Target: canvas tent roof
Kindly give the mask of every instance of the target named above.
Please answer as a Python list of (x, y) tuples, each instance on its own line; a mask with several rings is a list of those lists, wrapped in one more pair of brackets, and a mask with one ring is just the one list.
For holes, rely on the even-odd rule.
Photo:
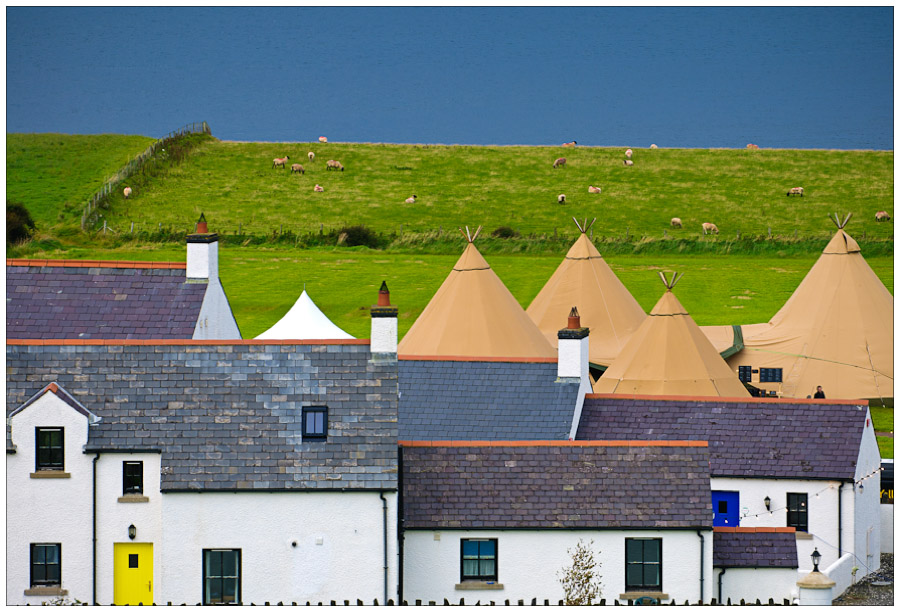
[(669, 288), (662, 297), (607, 370), (593, 386), (596, 393), (746, 397), (750, 395), (733, 370), (729, 367), (677, 299)]
[(801, 398), (814, 393), (817, 385), (822, 385), (828, 398), (847, 399), (893, 397), (893, 297), (862, 257), (858, 243), (842, 229), (838, 229), (815, 264), (789, 299), (767, 324), (755, 327), (752, 333), (744, 332), (744, 350), (728, 359), (733, 370), (740, 366), (782, 368), (782, 383), (761, 383), (760, 387), (781, 391), (783, 396)]
[(292, 307), (277, 323), (257, 337), (257, 339), (282, 339), (301, 340), (324, 339), (350, 339), (354, 337), (341, 329), (328, 319), (315, 304), (304, 289), (300, 296)]
[(591, 363), (607, 366), (611, 363), (634, 332), (646, 318), (646, 314), (630, 293), (615, 275), (583, 230), (562, 262), (527, 309), (528, 314), (554, 348), (558, 345), (557, 333), (560, 328), (565, 327), (567, 314), (573, 306), (578, 308), (583, 326), (590, 328), (589, 359)]
[(470, 241), (449, 275), (397, 347), (400, 355), (494, 357), (556, 357), (556, 352)]

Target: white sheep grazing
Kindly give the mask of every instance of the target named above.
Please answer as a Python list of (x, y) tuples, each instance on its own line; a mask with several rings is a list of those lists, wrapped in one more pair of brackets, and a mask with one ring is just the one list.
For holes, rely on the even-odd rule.
[(308, 156), (309, 160), (311, 163), (314, 162), (315, 158), (315, 153), (311, 151), (309, 153), (308, 151)]
[(804, 191), (802, 187), (794, 187), (789, 190), (786, 195), (788, 196), (795, 195), (799, 195), (803, 198), (803, 193)]
[(875, 217), (876, 221), (880, 222), (884, 221), (888, 221), (892, 218), (891, 217), (886, 211), (877, 211)]
[(556, 159), (553, 164), (554, 169), (558, 167), (565, 166), (566, 164), (566, 158), (560, 158)]
[(415, 194), (405, 200), (405, 203), (408, 204), (414, 204), (416, 201), (417, 196)]
[(322, 143), (327, 143), (327, 137), (323, 136), (321, 136), (317, 139)]
[(317, 183), (314, 187), (314, 191), (317, 192), (323, 192), (324, 190), (324, 188), (318, 184)]
[(131, 187), (125, 187), (123, 191), (124, 198), (127, 199), (131, 196), (133, 191)]
[(634, 164), (634, 162), (632, 160), (628, 159), (626, 160), (624, 160), (624, 165), (627, 166), (633, 166)]
[(588, 193), (593, 193), (597, 194), (601, 193), (601, 189), (602, 188), (598, 187), (589, 186), (588, 191), (590, 192)]
[(286, 156), (282, 158), (277, 158), (273, 159), (273, 168), (280, 166), (285, 169), (285, 164), (286, 162), (289, 158), (289, 156)]
[(658, 149), (658, 146), (655, 144), (651, 144), (650, 147), (650, 149)]
[(759, 146), (755, 144), (751, 143), (748, 143), (746, 146), (747, 149), (754, 150), (758, 150), (759, 148)]
[(557, 199), (559, 204), (565, 204), (566, 200), (566, 195), (564, 194), (559, 194)]
[(626, 158), (631, 158), (633, 154), (633, 152), (630, 148), (626, 150), (625, 153)]
[(718, 234), (719, 231), (716, 225), (712, 223), (706, 223), (706, 222), (702, 224), (703, 234), (712, 233)]
[(331, 169), (343, 171), (345, 169), (340, 162), (335, 160), (328, 160), (326, 163), (326, 170), (331, 170)]
[(577, 145), (577, 141), (574, 141), (573, 139), (573, 141), (565, 143), (563, 143), (562, 147), (574, 147)]
[(673, 217), (670, 222), (671, 226), (674, 228), (682, 228), (682, 223), (681, 219), (677, 217)]
[(298, 163), (294, 163), (296, 164), (292, 164), (291, 171), (291, 173), (298, 172), (296, 173), (304, 174), (305, 170), (303, 166)]

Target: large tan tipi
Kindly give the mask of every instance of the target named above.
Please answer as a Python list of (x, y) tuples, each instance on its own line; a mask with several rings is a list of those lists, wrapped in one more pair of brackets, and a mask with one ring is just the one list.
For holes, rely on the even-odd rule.
[(774, 390), (785, 397), (802, 398), (814, 394), (817, 386), (822, 386), (827, 398), (850, 399), (893, 397), (893, 297), (862, 257), (858, 243), (844, 231), (849, 215), (842, 224), (835, 215), (838, 230), (814, 265), (789, 299), (767, 324), (744, 327), (744, 349), (727, 360), (732, 369), (750, 366), (751, 372), (760, 368), (780, 369), (781, 382), (758, 382), (759, 372), (752, 374), (751, 384), (769, 391)]
[(451, 272), (398, 346), (398, 354), (406, 356), (437, 356), (554, 358), (557, 353), (478, 251), (473, 243), (481, 228), (472, 237), (466, 227), (467, 246)]
[(668, 282), (660, 271), (667, 290), (603, 375), (593, 386), (596, 393), (697, 396), (750, 397), (748, 392), (733, 370), (729, 367), (671, 291), (680, 276), (674, 276)]
[(575, 222), (582, 233), (569, 250), (565, 258), (528, 308), (527, 313), (540, 329), (552, 346), (556, 347), (558, 330), (566, 325), (566, 315), (572, 307), (578, 307), (582, 324), (590, 329), (589, 360), (594, 365), (608, 366), (613, 361), (627, 341), (648, 316), (606, 263), (586, 233), (595, 220), (589, 225)]

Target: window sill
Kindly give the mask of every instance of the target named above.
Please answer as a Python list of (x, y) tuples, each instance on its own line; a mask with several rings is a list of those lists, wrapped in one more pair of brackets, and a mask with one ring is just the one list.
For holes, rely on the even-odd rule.
[(145, 503), (149, 502), (149, 498), (141, 494), (127, 494), (120, 497), (116, 500), (120, 503)]
[(51, 470), (42, 470), (30, 474), (30, 477), (34, 479), (51, 479), (70, 478), (71, 474), (67, 472), (63, 471)]
[(811, 540), (813, 539), (813, 535), (807, 532), (797, 531), (796, 534), (796, 539), (799, 540)]
[(68, 596), (68, 591), (63, 589), (59, 586), (37, 586), (25, 590), (23, 595), (30, 596)]
[(496, 582), (476, 581), (466, 581), (455, 585), (455, 590), (462, 590), (466, 591), (471, 590), (504, 590), (504, 584)]
[(670, 599), (669, 595), (663, 592), (641, 591), (628, 591), (630, 592), (623, 593), (619, 595), (618, 599), (625, 600), (635, 600), (643, 597), (647, 597), (659, 600), (666, 600)]

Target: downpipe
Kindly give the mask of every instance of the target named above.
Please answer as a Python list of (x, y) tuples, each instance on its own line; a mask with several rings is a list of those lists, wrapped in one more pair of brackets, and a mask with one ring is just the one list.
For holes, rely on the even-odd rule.
[(700, 604), (702, 605), (703, 601), (704, 589), (704, 562), (705, 552), (704, 547), (705, 543), (705, 539), (703, 536), (702, 531), (698, 529), (697, 534), (700, 539)]
[(842, 488), (845, 483), (840, 481), (838, 489), (838, 558), (839, 560), (842, 556)]
[(92, 495), (92, 605), (97, 606), (97, 510), (97, 463), (101, 454), (97, 451), (92, 463), (92, 486), (93, 490)]
[(727, 568), (723, 567), (718, 577), (718, 601), (719, 605), (725, 605), (722, 598), (722, 580), (723, 576), (727, 569)]
[(387, 501), (384, 495), (384, 491), (380, 491), (379, 496), (382, 501), (383, 519), (383, 575), (384, 605), (387, 605), (388, 599), (388, 576), (389, 572), (388, 563), (388, 514)]

